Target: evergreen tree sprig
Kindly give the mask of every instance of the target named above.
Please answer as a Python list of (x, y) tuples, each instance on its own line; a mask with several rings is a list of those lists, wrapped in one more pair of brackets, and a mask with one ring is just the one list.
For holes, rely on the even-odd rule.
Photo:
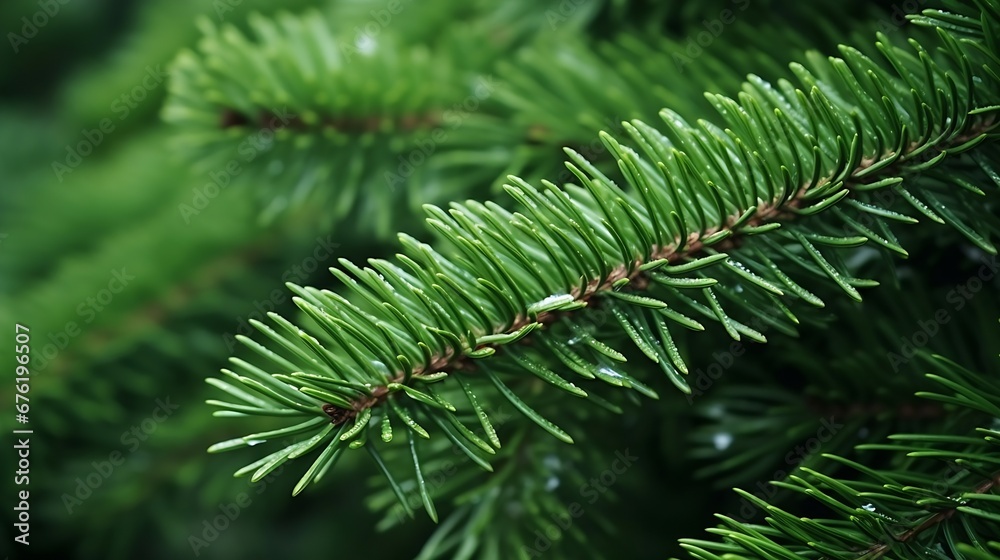
[[(987, 253), (997, 252), (989, 238), (999, 230), (990, 212), (995, 192), (978, 186), (1000, 181), (989, 161), (995, 161), (998, 88), (995, 44), (969, 31), (953, 35), (938, 17), (936, 39), (897, 48), (881, 35), (877, 46), (882, 62), (844, 46), (841, 59), (811, 57), (807, 65), (792, 64), (799, 88), (784, 80), (772, 85), (752, 77), (736, 100), (709, 94), (722, 123), (699, 120), (695, 126), (666, 109), (662, 133), (638, 120), (625, 124), (627, 143), (602, 133), (602, 141), (616, 159), (626, 186), (621, 186), (570, 149), (568, 167), (579, 182), (560, 188), (544, 180), (539, 188), (512, 176), (506, 190), (520, 208), (514, 212), (489, 201), (427, 207), (428, 221), (445, 239), (440, 248), (400, 235), (405, 251), (394, 261), (372, 259), (364, 269), (344, 260), (330, 272), (347, 287), (344, 293), (289, 285), (308, 321), (304, 328), (271, 313), (272, 326), (254, 322), (271, 346), (240, 339), (263, 359), (264, 367), (236, 358), (222, 380), (209, 380), (238, 402), (213, 401), (222, 416), (262, 415), (295, 418), (301, 423), (220, 443), (212, 451), (228, 450), (300, 434), (312, 434), (240, 470), (259, 479), (291, 458), (321, 451), (294, 491), (325, 474), (347, 448), (366, 447), (390, 479), (376, 449), (402, 428), (420, 482), (420, 445), (434, 427), (484, 469), (501, 442), (481, 404), (483, 382), (546, 431), (569, 443), (574, 439), (521, 398), (517, 385), (536, 379), (598, 404), (597, 388), (606, 383), (654, 396), (655, 392), (624, 369), (630, 353), (644, 353), (681, 391), (690, 391), (683, 351), (674, 342), (677, 327), (704, 331), (703, 320), (717, 322), (730, 337), (765, 342), (761, 321), (793, 333), (798, 320), (789, 303), (825, 304), (815, 291), (840, 291), (860, 301), (860, 289), (878, 282), (854, 277), (844, 254), (870, 241), (886, 255), (905, 254), (888, 224), (917, 222), (919, 217), (951, 226)], [(992, 29), (998, 22), (996, 0), (979, 0), (980, 19), (965, 21), (970, 28)], [(479, 437), (457, 416), (470, 411), (488, 438)], [(436, 516), (428, 492), (421, 491), (428, 514)], [(631, 341), (634, 348), (619, 349), (615, 339)], [(574, 372), (573, 382), (556, 372)]]
[(1000, 409), (1000, 387), (992, 376), (969, 370), (941, 356), (924, 354), (937, 372), (926, 376), (940, 387), (937, 391), (917, 392), (917, 396), (944, 404), (949, 410), (948, 419), (933, 433), (891, 435), (887, 444), (860, 444), (858, 451), (890, 451), (894, 456), (886, 467), (870, 467), (840, 456), (824, 454), (825, 458), (857, 471), (857, 477), (833, 477), (810, 468), (801, 468), (786, 481), (771, 482), (775, 486), (812, 498), (831, 512), (830, 518), (800, 518), (742, 489), (736, 491), (767, 514), (766, 525), (757, 525), (725, 515), (717, 515), (724, 525), (708, 531), (722, 538), (722, 543), (684, 538), (681, 545), (695, 558), (716, 560), (724, 553), (726, 558), (818, 558), (837, 559), (860, 558), (871, 560), (883, 557), (911, 559), (931, 557), (948, 558), (980, 557), (996, 558), (986, 541), (1000, 532), (1000, 511), (995, 491), (1000, 487), (1000, 458), (995, 420)]

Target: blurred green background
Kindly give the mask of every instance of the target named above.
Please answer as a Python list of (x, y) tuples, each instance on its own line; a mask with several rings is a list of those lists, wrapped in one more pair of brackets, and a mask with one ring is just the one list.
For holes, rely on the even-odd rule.
[[(876, 21), (877, 8), (847, 1), (841, 14), (815, 19), (761, 0), (723, 40), (708, 46), (696, 66), (683, 73), (673, 59), (729, 2), (512, 2), (494, 10), (487, 2), (415, 4), (403, 25), (385, 27), (384, 36), (400, 35), (399, 48), (407, 52), (426, 42), (434, 55), (470, 76), (498, 76), (505, 93), (485, 103), (474, 124), (451, 139), (450, 151), (430, 157), (462, 164), (419, 176), (394, 192), (381, 177), (407, 148), (369, 148), (364, 166), (374, 178), (343, 208), (321, 196), (262, 218), (268, 199), (302, 178), (294, 172), (268, 169), (269, 153), (193, 215), (184, 212), (211, 177), (192, 155), (213, 123), (168, 124), (163, 118), (175, 55), (199, 44), (198, 18), (246, 31), (250, 15), (314, 9), (347, 35), (386, 2), (299, 0), (55, 0), (2, 2), (0, 21), (6, 40), (0, 52), (0, 328), (13, 340), (15, 322), (31, 328), (31, 544), (27, 551), (3, 539), (11, 559), (54, 553), (66, 558), (297, 558), (363, 554), (377, 558), (411, 558), (433, 529), (423, 517), (383, 535), (374, 530), (380, 517), (365, 506), (372, 470), (367, 462), (346, 457), (333, 478), (293, 499), (289, 495), (298, 475), (276, 475), (254, 487), (230, 474), (247, 461), (245, 456), (207, 455), (209, 444), (245, 433), (247, 426), (213, 418), (205, 400), (217, 396), (204, 382), (235, 351), (233, 336), (246, 333), (246, 320), (270, 309), (293, 314), (283, 281), (332, 287), (335, 280), (324, 270), (342, 256), (356, 261), (395, 253), (394, 230), (427, 237), (418, 214), (420, 203), (495, 196), (498, 179), (506, 172), (556, 179), (563, 145), (587, 146), (605, 124), (636, 116), (654, 122), (656, 109), (669, 103), (687, 115), (705, 110), (700, 91), (734, 92), (747, 72), (775, 73), (783, 66), (739, 47), (768, 25), (787, 30), (787, 41), (769, 47), (786, 63), (808, 46), (827, 51), (856, 27)], [(607, 519), (628, 519), (629, 535), (621, 544), (622, 557), (661, 557), (677, 550), (676, 538), (700, 533), (729, 494), (707, 494), (696, 487), (678, 434), (685, 422), (664, 405), (615, 441), (640, 453), (639, 472), (615, 487), (620, 499), (600, 502)], [(670, 43), (644, 44), (662, 56), (631, 59), (638, 79), (606, 80), (590, 59), (607, 38), (657, 36)], [(587, 104), (525, 105), (532, 87), (546, 88), (541, 61), (575, 69), (595, 94), (582, 96)], [(492, 39), (480, 54), (434, 43), (431, 36), (478, 21)], [(243, 492), (251, 502), (207, 547), (194, 551), (190, 540)], [(413, 86), (433, 89), (432, 102), (446, 108), (469, 94), (430, 77), (412, 76)], [(355, 188), (340, 179), (357, 172), (333, 166), (309, 188), (320, 194)], [(13, 389), (8, 381), (0, 389), (4, 434), (13, 428)], [(340, 154), (353, 162), (353, 147), (309, 146), (321, 159)], [(5, 473), (4, 534), (10, 532), (13, 489)], [(531, 74), (531, 88), (510, 79)], [(13, 468), (13, 454), (4, 453), (4, 468)], [(0, 354), (12, 356), (10, 339)]]

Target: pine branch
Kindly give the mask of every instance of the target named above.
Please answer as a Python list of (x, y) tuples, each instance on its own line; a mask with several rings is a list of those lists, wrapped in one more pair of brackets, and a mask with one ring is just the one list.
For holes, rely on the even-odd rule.
[[(890, 435), (891, 444), (858, 445), (857, 450), (889, 450), (896, 455), (892, 464), (884, 468), (872, 468), (835, 455), (824, 456), (859, 472), (861, 480), (835, 478), (805, 467), (786, 481), (771, 484), (811, 497), (828, 508), (835, 515), (827, 520), (796, 517), (748, 492), (737, 490), (746, 499), (769, 514), (767, 527), (746, 524), (722, 515), (718, 516), (726, 525), (710, 531), (723, 537), (723, 544), (684, 538), (681, 545), (696, 558), (719, 558), (713, 551), (723, 551), (735, 558), (799, 557), (803, 556), (828, 559), (857, 558), (874, 559), (890, 554), (896, 559), (924, 558), (938, 547), (933, 556), (952, 557), (963, 544), (986, 554), (982, 537), (995, 535), (1000, 528), (1000, 513), (994, 492), (1000, 483), (1000, 457), (996, 450), (993, 420), (1000, 411), (1000, 388), (990, 376), (972, 372), (936, 355), (932, 359), (940, 373), (926, 375), (947, 391), (918, 393), (921, 397), (944, 403), (950, 408), (950, 418), (934, 433)], [(975, 429), (976, 437), (962, 435), (968, 425), (991, 425)], [(942, 475), (941, 464), (950, 466)]]
[[(162, 114), (176, 129), (175, 145), (203, 170), (219, 172), (233, 156), (255, 172), (240, 174), (239, 183), (266, 175), (269, 180), (255, 191), (268, 208), (264, 216), (274, 217), (286, 206), (336, 200), (330, 212), (332, 223), (349, 210), (379, 216), (383, 226), (393, 225), (392, 214), (379, 208), (356, 209), (366, 201), (358, 195), (370, 188), (411, 202), (433, 202), (471, 195), (473, 186), (494, 183), (494, 178), (513, 174), (529, 180), (558, 176), (560, 183), (572, 176), (558, 165), (557, 149), (571, 145), (605, 171), (606, 153), (592, 138), (603, 126), (620, 132), (619, 120), (653, 119), (663, 105), (692, 116), (713, 111), (700, 94), (708, 83), (720, 91), (735, 91), (747, 70), (773, 76), (778, 65), (768, 52), (784, 57), (816, 44), (835, 44), (833, 30), (804, 28), (798, 33), (782, 31), (786, 42), (779, 51), (773, 43), (756, 38), (762, 28), (740, 21), (730, 33), (740, 35), (735, 43), (753, 45), (755, 56), (741, 57), (726, 52), (725, 60), (704, 52), (696, 64), (679, 65), (673, 58), (687, 43), (657, 34), (625, 35), (594, 45), (579, 36), (578, 25), (562, 21), (557, 34), (524, 29), (484, 50), (479, 28), (532, 27), (522, 12), (542, 9), (524, 1), (475, 16), (469, 29), (450, 24), (444, 34), (431, 23), (443, 13), (454, 19), (469, 8), (458, 3), (422, 9), (379, 33), (377, 39), (357, 34), (371, 14), (281, 15), (273, 20), (251, 17), (251, 34), (201, 21), (204, 37), (196, 52), (183, 52), (174, 63), (170, 97)], [(520, 36), (530, 36), (530, 45), (516, 54), (507, 52)], [(825, 19), (807, 9), (798, 18), (816, 22)], [(488, 60), (477, 65), (466, 60), (470, 51)], [(571, 19), (585, 18), (590, 6), (578, 8)], [(771, 22), (766, 32), (778, 32), (782, 24)], [(670, 79), (670, 88), (651, 81)], [(326, 183), (335, 184), (335, 189), (319, 188)]]
[[(296, 487), (296, 493), (340, 457), (343, 446), (375, 448), (365, 435), (380, 424), (384, 442), (392, 440), (391, 415), (404, 425), (409, 436), (430, 437), (417, 420), (430, 419), (478, 465), (499, 445), (487, 445), (457, 418), (453, 399), (467, 397), (485, 431), (491, 433), (490, 421), (462, 380), (485, 378), (522, 413), (558, 438), (572, 443), (570, 435), (535, 411), (501, 380), (500, 373), (526, 373), (592, 402), (600, 398), (558, 375), (547, 363), (581, 375), (583, 383), (605, 383), (656, 395), (619, 366), (627, 357), (604, 341), (617, 336), (630, 340), (683, 391), (691, 391), (683, 376), (688, 372), (670, 328), (705, 329), (680, 309), (717, 321), (733, 339), (767, 340), (759, 331), (736, 317), (776, 322), (769, 310), (779, 308), (785, 330), (799, 321), (785, 303), (797, 299), (819, 307), (824, 302), (784, 271), (793, 267), (806, 279), (861, 300), (858, 288), (878, 283), (854, 277), (838, 251), (872, 241), (890, 252), (905, 255), (888, 226), (888, 221), (917, 222), (894, 207), (904, 203), (932, 221), (949, 224), (986, 252), (996, 253), (987, 237), (998, 229), (988, 211), (970, 201), (987, 195), (975, 185), (1000, 180), (990, 164), (996, 154), (997, 55), (989, 40), (961, 39), (939, 30), (937, 56), (914, 41), (914, 55), (879, 38), (885, 67), (851, 48), (842, 47), (843, 59), (810, 60), (812, 70), (791, 65), (803, 89), (781, 80), (775, 87), (752, 78), (739, 101), (708, 95), (728, 129), (703, 120), (693, 127), (672, 111), (662, 112), (668, 136), (638, 121), (623, 125), (636, 151), (603, 133), (602, 138), (630, 188), (623, 188), (573, 151), (568, 166), (580, 183), (561, 189), (546, 181), (540, 190), (514, 177), (506, 190), (524, 210), (512, 213), (493, 203), (454, 204), (449, 212), (429, 205), (429, 220), (458, 256), (452, 259), (405, 235), (400, 238), (407, 251), (396, 262), (373, 259), (365, 270), (345, 261), (331, 272), (349, 288), (354, 301), (334, 292), (290, 285), (311, 323), (308, 332), (271, 313), (276, 329), (254, 323), (282, 351), (280, 355), (246, 338), (240, 339), (269, 362), (274, 374), (234, 358), (235, 371), (223, 370), (229, 381), (211, 380), (244, 404), (213, 401), (223, 415), (255, 414), (309, 418), (299, 425), (220, 443), (212, 451), (240, 448), (253, 442), (313, 431), (317, 433), (240, 470), (258, 479), (288, 460), (326, 444), (326, 449)], [(982, 27), (994, 26), (996, 2), (982, 1)], [(870, 219), (871, 229), (845, 213), (848, 208)], [(609, 313), (614, 323), (595, 325), (596, 312)], [(702, 294), (705, 304), (690, 298), (689, 289)]]
[[(270, 19), (254, 14), (249, 20), (252, 33), (244, 33), (227, 24), (218, 28), (205, 18), (198, 23), (204, 35), (197, 52), (182, 51), (171, 66), (170, 96), (163, 109), (163, 118), (175, 127), (174, 145), (204, 173), (221, 171), (230, 162), (239, 163), (241, 172), (229, 178), (241, 184), (268, 178), (251, 191), (259, 198), (265, 222), (306, 203), (329, 206), (327, 221), (336, 224), (352, 213), (378, 218), (359, 220), (357, 228), (385, 231), (407, 215), (371, 209), (363, 193), (374, 188), (395, 201), (385, 206), (407, 210), (415, 199), (441, 200), (467, 191), (467, 187), (440, 182), (432, 189), (421, 183), (445, 170), (422, 165), (428, 150), (439, 155), (477, 137), (472, 131), (491, 126), (485, 110), (496, 85), (488, 81), (488, 61), (503, 47), (468, 49), (469, 40), (458, 30), (435, 34), (432, 26), (437, 18), (463, 11), (457, 3), (420, 11), (418, 17), (404, 13), (394, 15), (392, 32), (363, 33), (369, 13), (339, 14), (327, 17), (311, 11), (299, 17), (284, 13)], [(470, 61), (461, 56), (464, 49), (486, 57), (485, 61)], [(470, 111), (462, 102), (474, 103), (477, 111)], [(466, 130), (452, 130), (457, 122)]]
[[(564, 303), (559, 310), (539, 312), (532, 317), (517, 315), (505, 330), (488, 333), (508, 338), (516, 336), (526, 329), (551, 324), (572, 313), (575, 307), (582, 308), (595, 297), (608, 296), (626, 285), (635, 292), (645, 291), (653, 281), (650, 271), (702, 258), (711, 246), (710, 260), (717, 261), (715, 257), (739, 246), (756, 232), (771, 225), (789, 221), (807, 213), (811, 190), (829, 186), (833, 176), (821, 179), (814, 184), (801, 186), (797, 193), (782, 201), (755, 206), (750, 218), (746, 217), (748, 211), (727, 215), (722, 225), (689, 235), (686, 240), (677, 239), (665, 246), (654, 246), (645, 259), (638, 258), (629, 263), (616, 266), (607, 275), (591, 280), (582, 288), (574, 286), (569, 289), (570, 303)], [(362, 410), (383, 404), (390, 394), (389, 386), (405, 382), (412, 377), (430, 377), (453, 371), (475, 371), (479, 355), (492, 354), (503, 349), (509, 342), (478, 344), (469, 354), (452, 347), (447, 354), (433, 356), (429, 367), (398, 373), (385, 384), (372, 388), (369, 395), (360, 396), (350, 402), (350, 408), (323, 407), (335, 425), (354, 419)], [(949, 149), (965, 145), (974, 140), (978, 141), (997, 124), (992, 114), (970, 127), (969, 131), (942, 145), (935, 145), (929, 151), (924, 144), (912, 143), (901, 156), (893, 151), (863, 162), (848, 173), (838, 197), (847, 198), (870, 185), (880, 177), (866, 178), (865, 171), (888, 160), (897, 160), (901, 162), (886, 166), (886, 175), (898, 177), (910, 175), (902, 167), (918, 149), (925, 154), (917, 162), (925, 162), (947, 153)], [(623, 162), (627, 156), (614, 139), (605, 134), (602, 138), (613, 152), (620, 154)], [(531, 334), (525, 332), (522, 342), (530, 342)], [(531, 185), (521, 184), (526, 191)], [(519, 178), (510, 177), (516, 184)], [(441, 216), (442, 223), (448, 218)]]
[[(908, 543), (926, 531), (935, 527), (939, 524), (952, 519), (959, 510), (958, 506), (945, 509), (931, 516), (916, 527), (907, 530), (895, 539), (898, 543)], [(996, 471), (992, 477), (973, 488), (968, 494), (989, 494), (995, 487), (1000, 486), (1000, 471)], [(862, 555), (868, 558), (878, 558), (892, 550), (892, 545), (884, 542), (874, 546)]]
[[(955, 285), (914, 273), (916, 269), (948, 270), (958, 278), (976, 278), (980, 263), (948, 249), (941, 260), (930, 263), (925, 252), (918, 254), (899, 273), (898, 284), (879, 288), (861, 304), (848, 301), (835, 302), (796, 337), (775, 337), (761, 360), (753, 359), (751, 347), (710, 344), (692, 350), (692, 356), (702, 356), (689, 381), (697, 398), (692, 413), (699, 421), (685, 436), (688, 456), (699, 461), (694, 475), (717, 488), (740, 486), (765, 478), (783, 479), (791, 468), (803, 466), (832, 474), (833, 464), (809, 447), (821, 443), (825, 454), (848, 454), (859, 439), (878, 440), (895, 433), (941, 424), (952, 412), (943, 403), (913, 397), (913, 391), (935, 388), (923, 375), (926, 365), (911, 353), (915, 347), (950, 355), (980, 369), (993, 366), (993, 355), (981, 356), (982, 345), (977, 341), (994, 326), (999, 299), (989, 290), (977, 292), (975, 305), (958, 309), (947, 297)], [(943, 247), (958, 246), (953, 234), (947, 238), (936, 237)], [(920, 231), (906, 242), (920, 245)], [(822, 440), (815, 437), (822, 427)], [(883, 265), (875, 260), (873, 269)]]

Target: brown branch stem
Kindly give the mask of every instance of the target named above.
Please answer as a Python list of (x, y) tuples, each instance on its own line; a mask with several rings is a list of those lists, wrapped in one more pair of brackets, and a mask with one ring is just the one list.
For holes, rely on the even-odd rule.
[[(916, 526), (893, 538), (896, 543), (907, 543), (923, 532), (948, 520), (958, 513), (957, 507), (953, 508), (947, 508), (932, 515)], [(893, 543), (880, 543), (865, 550), (860, 557), (869, 560), (873, 560), (880, 557), (890, 551), (893, 547)], [(989, 492), (1000, 485), (1000, 470), (990, 478), (981, 483), (972, 490), (973, 493), (982, 494)]]

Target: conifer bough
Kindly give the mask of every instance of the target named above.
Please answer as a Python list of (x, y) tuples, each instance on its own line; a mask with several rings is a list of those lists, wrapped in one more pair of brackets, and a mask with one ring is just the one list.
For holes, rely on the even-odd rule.
[[(237, 471), (257, 481), (285, 462), (318, 450), (318, 455), (294, 489), (296, 494), (326, 473), (347, 448), (366, 447), (402, 502), (404, 497), (368, 432), (389, 443), (400, 426), (406, 435), (425, 508), (437, 519), (421, 474), (417, 438), (429, 438), (433, 426), (485, 470), (501, 442), (482, 401), (488, 384), (539, 426), (568, 443), (573, 438), (524, 402), (514, 384), (534, 377), (608, 409), (618, 409), (591, 389), (601, 382), (656, 397), (656, 393), (629, 373), (627, 354), (640, 353), (657, 364), (681, 391), (690, 392), (682, 349), (675, 342), (677, 328), (704, 331), (703, 321), (718, 322), (730, 338), (766, 342), (761, 326), (792, 334), (798, 321), (792, 304), (824, 305), (815, 287), (833, 286), (860, 302), (860, 289), (878, 282), (855, 277), (843, 255), (866, 243), (887, 258), (906, 255), (889, 226), (927, 220), (950, 226), (987, 253), (997, 253), (981, 216), (985, 190), (1000, 186), (996, 129), (1000, 96), (1000, 2), (980, 0), (971, 5), (948, 2), (949, 12), (928, 10), (913, 20), (936, 31), (928, 40), (895, 47), (882, 34), (871, 53), (842, 46), (840, 59), (810, 56), (806, 64), (791, 64), (795, 80), (769, 84), (751, 75), (737, 99), (708, 94), (722, 122), (689, 121), (665, 108), (661, 130), (639, 121), (624, 123), (627, 138), (600, 137), (617, 161), (621, 176), (616, 182), (571, 149), (567, 166), (578, 182), (560, 187), (546, 181), (536, 187), (512, 176), (506, 190), (518, 205), (513, 211), (493, 202), (455, 203), (448, 210), (427, 205), (428, 221), (444, 238), (435, 248), (401, 233), (402, 253), (394, 260), (371, 259), (365, 269), (343, 259), (331, 272), (347, 287), (343, 293), (289, 284), (309, 322), (303, 328), (272, 312), (270, 325), (254, 322), (269, 346), (241, 337), (262, 359), (260, 366), (235, 357), (222, 378), (207, 380), (233, 397), (233, 402), (211, 401), (220, 416), (262, 415), (296, 418), (300, 423), (215, 444), (209, 451), (229, 450), (292, 436), (303, 438)], [(478, 421), (485, 439), (466, 424)]]

